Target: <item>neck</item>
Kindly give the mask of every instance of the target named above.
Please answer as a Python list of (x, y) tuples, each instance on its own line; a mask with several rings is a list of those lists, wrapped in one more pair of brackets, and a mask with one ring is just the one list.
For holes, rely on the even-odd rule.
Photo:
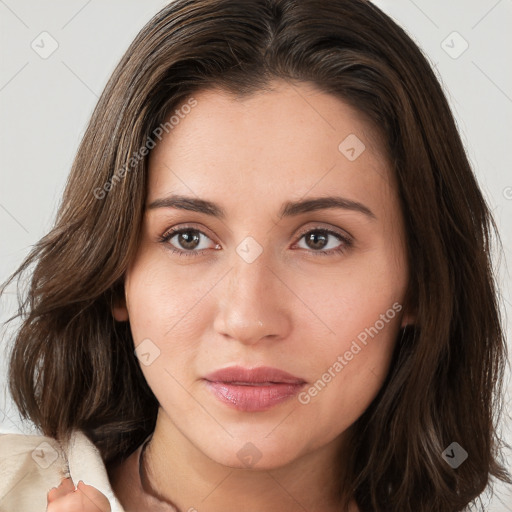
[[(341, 477), (334, 468), (339, 468), (340, 438), (285, 465), (271, 469), (244, 469), (230, 467), (217, 463), (198, 450), (175, 426), (166, 414), (160, 408), (154, 434), (145, 449), (142, 464), (143, 484), (147, 491), (161, 500), (172, 503), (181, 511), (191, 511), (226, 512), (232, 510), (240, 510), (240, 503), (244, 503), (243, 512), (281, 512), (285, 510), (292, 512), (338, 512), (343, 509), (337, 491)], [(358, 510), (353, 503), (346, 510), (354, 512)]]

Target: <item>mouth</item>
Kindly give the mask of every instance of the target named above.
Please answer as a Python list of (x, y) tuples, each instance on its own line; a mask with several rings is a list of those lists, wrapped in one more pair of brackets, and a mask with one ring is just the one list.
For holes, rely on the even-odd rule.
[(259, 367), (250, 369), (238, 366), (233, 366), (210, 373), (203, 378), (207, 387), (221, 403), (237, 410), (247, 412), (258, 412), (265, 411), (295, 396), (305, 385), (306, 381), (285, 371), (270, 367)]

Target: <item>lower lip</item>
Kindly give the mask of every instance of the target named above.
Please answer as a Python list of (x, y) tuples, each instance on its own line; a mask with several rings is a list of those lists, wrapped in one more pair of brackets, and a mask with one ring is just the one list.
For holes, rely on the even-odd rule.
[(253, 412), (264, 411), (296, 395), (304, 386), (304, 384), (274, 383), (266, 385), (234, 385), (229, 383), (206, 381), (207, 386), (212, 393), (222, 402), (238, 410), (246, 412)]

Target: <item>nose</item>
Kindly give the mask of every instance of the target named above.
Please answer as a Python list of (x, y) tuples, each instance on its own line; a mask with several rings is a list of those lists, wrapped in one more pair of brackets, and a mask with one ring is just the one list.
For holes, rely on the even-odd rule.
[(214, 330), (225, 337), (247, 345), (251, 345), (264, 340), (271, 340), (275, 341), (287, 337), (292, 327), (290, 310), (291, 302), (291, 293), (275, 270), (270, 265), (264, 253), (250, 264), (236, 254), (232, 259), (232, 267), (219, 288), (218, 307), (214, 323)]

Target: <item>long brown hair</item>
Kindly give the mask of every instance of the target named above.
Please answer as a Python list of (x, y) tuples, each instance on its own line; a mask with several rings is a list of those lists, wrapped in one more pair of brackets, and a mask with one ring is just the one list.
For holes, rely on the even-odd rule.
[[(348, 484), (361, 511), (459, 511), (475, 500), (489, 484), (491, 476), (510, 482), (510, 477), (501, 464), (497, 429), (502, 403), (502, 383), (506, 351), (491, 255), (492, 246), (499, 241), (494, 220), (475, 179), (443, 91), (421, 51), (398, 25), (367, 0), (176, 0), (155, 15), (138, 34), (113, 73), (95, 109), (76, 156), (53, 229), (39, 241), (6, 285), (30, 270), (31, 280), (18, 308), (22, 323), (16, 336), (9, 367), (10, 391), (23, 417), (31, 419), (46, 436), (63, 437), (80, 427), (97, 445), (107, 466), (130, 454), (154, 428), (159, 403), (146, 383), (135, 356), (129, 324), (114, 321), (111, 308), (123, 292), (123, 276), (137, 248), (146, 195), (147, 147), (175, 109), (199, 90), (217, 86), (241, 96), (265, 89), (273, 78), (308, 83), (351, 104), (380, 131), (395, 171), (406, 229), (409, 281), (408, 306), (416, 311), (416, 323), (400, 333), (389, 375), (378, 396), (356, 424), (352, 456), (348, 463)], [(454, 440), (470, 454), (457, 469), (451, 469), (441, 454)]]

